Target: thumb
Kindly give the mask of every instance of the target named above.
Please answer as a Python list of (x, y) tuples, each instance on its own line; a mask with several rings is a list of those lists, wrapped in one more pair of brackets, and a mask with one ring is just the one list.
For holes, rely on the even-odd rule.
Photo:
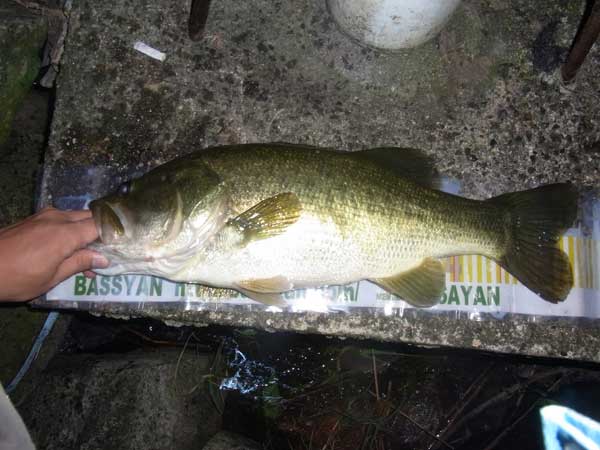
[(83, 249), (75, 252), (69, 257), (62, 262), (58, 268), (53, 280), (53, 285), (57, 284), (69, 277), (77, 273), (96, 268), (103, 268), (108, 267), (109, 261), (101, 254), (92, 250), (87, 249)]

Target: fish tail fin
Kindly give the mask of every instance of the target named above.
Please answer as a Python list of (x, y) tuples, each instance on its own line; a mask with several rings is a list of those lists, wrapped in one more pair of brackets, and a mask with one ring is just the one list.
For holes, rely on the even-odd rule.
[(573, 285), (573, 275), (571, 265), (567, 256), (558, 246), (559, 238), (573, 223), (576, 217), (578, 193), (572, 184), (564, 183), (556, 183), (525, 191), (506, 194), (487, 200), (504, 208), (507, 213), (506, 236), (506, 246), (503, 254), (497, 262), (528, 288), (549, 302), (556, 303), (565, 299)]

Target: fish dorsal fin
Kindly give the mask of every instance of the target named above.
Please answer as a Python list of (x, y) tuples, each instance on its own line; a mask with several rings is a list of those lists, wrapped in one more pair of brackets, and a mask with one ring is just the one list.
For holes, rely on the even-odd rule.
[(260, 303), (270, 306), (284, 307), (288, 305), (286, 302), (281, 293), (274, 293), (258, 292), (245, 289), (239, 287), (235, 289), (247, 297)]
[(274, 196), (262, 201), (243, 213), (229, 221), (228, 224), (237, 228), (242, 234), (245, 243), (257, 240), (273, 237), (285, 232), (287, 228), (295, 223), (300, 217), (302, 210), (301, 204), (297, 196), (293, 193), (283, 193)]
[(442, 263), (438, 260), (426, 257), (420, 265), (412, 269), (392, 277), (374, 279), (370, 280), (387, 291), (399, 297), (414, 306), (421, 307), (431, 307), (438, 303), (445, 286), (445, 273)]
[(277, 276), (267, 279), (260, 279), (244, 280), (237, 283), (240, 287), (251, 291), (267, 293), (279, 293), (288, 291), (294, 288), (293, 284), (284, 276)]
[(394, 172), (398, 175), (409, 180), (426, 187), (435, 188), (439, 187), (440, 182), (435, 169), (433, 159), (418, 149), (390, 147), (380, 147), (352, 153), (359, 158), (364, 158), (374, 162), (377, 164)]

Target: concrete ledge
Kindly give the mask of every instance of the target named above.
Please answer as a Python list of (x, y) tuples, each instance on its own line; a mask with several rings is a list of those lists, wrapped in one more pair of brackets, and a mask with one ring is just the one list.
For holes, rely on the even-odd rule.
[[(459, 318), (456, 313), (430, 313), (418, 310), (406, 310), (403, 315), (385, 316), (378, 310), (366, 308), (356, 309), (349, 313), (318, 313), (314, 312), (292, 313), (287, 312), (273, 313), (263, 311), (261, 306), (245, 306), (195, 304), (147, 303), (136, 308), (124, 303), (105, 303), (79, 302), (76, 309), (88, 311), (95, 315), (121, 319), (140, 318), (158, 319), (171, 326), (201, 326), (216, 324), (237, 327), (251, 327), (274, 332), (281, 331), (378, 340), (388, 342), (400, 342), (429, 347), (450, 347), (538, 357), (563, 358), (583, 361), (600, 362), (600, 322), (588, 319), (551, 318), (533, 320), (532, 316), (508, 314), (502, 320), (484, 316), (479, 320), (470, 320), (464, 316)], [(66, 309), (73, 308), (73, 303), (59, 305)], [(44, 307), (52, 306), (53, 302), (43, 304)]]
[[(578, 83), (568, 91), (562, 90), (555, 75), (577, 29), (582, 11), (579, 5), (520, 0), (512, 3), (466, 1), (437, 39), (418, 49), (395, 53), (383, 53), (364, 48), (346, 38), (333, 23), (322, 1), (225, 0), (212, 3), (204, 39), (194, 43), (187, 38), (187, 6), (186, 2), (118, 0), (109, 4), (88, 0), (75, 3), (62, 68), (42, 191), (43, 205), (72, 195), (87, 198), (108, 192), (128, 176), (191, 151), (216, 144), (286, 141), (352, 150), (388, 145), (422, 148), (434, 158), (442, 174), (461, 180), (465, 194), (476, 199), (553, 182), (570, 180), (579, 187), (597, 189), (599, 177), (600, 114), (598, 105), (600, 48), (596, 45), (578, 76)], [(517, 316), (482, 321), (460, 320), (452, 315), (408, 314), (402, 317), (376, 315), (367, 310), (344, 315), (302, 314), (268, 314), (244, 307), (209, 311), (182, 311), (180, 307), (145, 306), (133, 311), (126, 304), (91, 304), (91, 313), (122, 317), (153, 317), (174, 325), (212, 323), (413, 343), (419, 345), (442, 345), (510, 353), (600, 361), (600, 336), (596, 322), (550, 319), (537, 322)], [(162, 63), (132, 49), (138, 39), (167, 54)], [(74, 173), (84, 170), (94, 172), (93, 182), (85, 184)]]

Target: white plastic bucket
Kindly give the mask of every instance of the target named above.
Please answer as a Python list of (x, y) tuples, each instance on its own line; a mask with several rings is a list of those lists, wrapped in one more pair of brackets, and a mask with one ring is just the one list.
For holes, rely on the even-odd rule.
[(461, 0), (327, 0), (329, 8), (335, 20), (344, 31), (356, 39), (370, 46), (391, 50), (418, 46), (432, 38), (438, 33), (458, 6)]

